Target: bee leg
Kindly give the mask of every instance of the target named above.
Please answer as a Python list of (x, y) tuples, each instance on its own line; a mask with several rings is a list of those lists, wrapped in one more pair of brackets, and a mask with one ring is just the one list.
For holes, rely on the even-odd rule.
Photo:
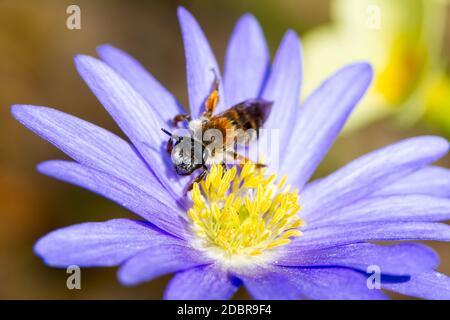
[(223, 169), (223, 173), (225, 174), (228, 170), (228, 168), (225, 162), (222, 162), (221, 165)]
[(265, 164), (259, 163), (257, 163), (255, 164), (258, 169), (267, 167), (267, 165)]
[(188, 114), (178, 114), (180, 115), (176, 115), (173, 119), (172, 122), (175, 127), (178, 126), (178, 123), (184, 121), (189, 121), (191, 120), (191, 116)]
[(166, 147), (166, 151), (170, 156), (172, 155), (173, 145), (173, 140), (174, 139), (170, 138)]
[(207, 118), (210, 118), (214, 112), (214, 111), (219, 100), (219, 93), (218, 95), (219, 83), (216, 75), (214, 82), (213, 89), (212, 91), (208, 97), (205, 102), (205, 107), (206, 111), (204, 112), (203, 116)]
[(202, 171), (193, 181), (189, 186), (187, 189), (188, 192), (192, 190), (193, 188), (194, 183), (198, 183), (202, 181), (204, 179), (208, 172), (208, 170), (206, 166), (203, 166), (203, 170)]

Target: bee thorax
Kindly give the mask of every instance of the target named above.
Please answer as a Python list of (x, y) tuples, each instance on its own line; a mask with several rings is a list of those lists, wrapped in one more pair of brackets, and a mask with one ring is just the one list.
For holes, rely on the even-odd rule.
[(189, 121), (188, 126), (190, 131), (194, 133), (201, 133), (202, 131), (202, 125), (208, 120), (204, 117), (200, 117), (200, 118)]

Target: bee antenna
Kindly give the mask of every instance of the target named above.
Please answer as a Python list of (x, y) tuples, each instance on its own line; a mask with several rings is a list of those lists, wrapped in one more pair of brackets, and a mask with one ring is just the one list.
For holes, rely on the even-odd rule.
[(170, 138), (176, 140), (178, 142), (179, 142), (183, 139), (182, 138), (178, 136), (173, 134), (167, 130), (163, 128), (160, 129), (166, 134), (169, 135)]
[(214, 75), (214, 82), (215, 84), (213, 85), (217, 86), (218, 84), (219, 79), (217, 71), (215, 68), (211, 68), (210, 70)]
[(163, 128), (160, 129), (163, 131), (163, 132), (171, 137), (173, 137), (173, 134), (167, 130)]

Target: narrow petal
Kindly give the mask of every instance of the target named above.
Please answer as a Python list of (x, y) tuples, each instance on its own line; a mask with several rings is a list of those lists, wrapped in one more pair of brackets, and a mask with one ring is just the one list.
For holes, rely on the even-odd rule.
[(380, 290), (376, 289), (369, 289), (367, 285), (367, 276), (358, 272), (349, 269), (337, 268), (280, 268), (280, 269), (300, 291), (304, 298), (318, 300), (384, 300), (389, 298)]
[(450, 277), (438, 272), (431, 271), (431, 272), (424, 273), (412, 276), (408, 282), (401, 283), (387, 284), (382, 283), (382, 287), (391, 291), (397, 292), (405, 295), (427, 299), (442, 300), (450, 300)]
[(297, 300), (302, 298), (301, 293), (295, 285), (290, 280), (283, 271), (283, 269), (277, 268), (259, 268), (256, 270), (252, 270), (252, 273), (239, 274), (238, 276), (242, 281), (249, 294), (255, 299), (262, 300)]
[(43, 259), (47, 265), (58, 267), (66, 267), (70, 265), (77, 265), (83, 267), (114, 266), (119, 264), (143, 250), (163, 244), (177, 244), (182, 243), (180, 240), (165, 234), (158, 230), (148, 222), (126, 219), (116, 219), (103, 222), (94, 222), (75, 225), (56, 230), (39, 239), (34, 248), (35, 253)]
[(403, 178), (402, 178), (374, 193), (374, 196), (390, 196), (394, 195), (417, 194), (428, 195), (432, 196), (450, 198), (450, 170), (445, 168), (434, 166), (429, 166), (413, 173)]
[(148, 193), (136, 186), (94, 169), (79, 164), (74, 162), (64, 161), (48, 161), (38, 165), (38, 170), (42, 173), (47, 175), (81, 187), (101, 195), (111, 200), (135, 213), (163, 230), (174, 235), (183, 236), (185, 233), (186, 220), (180, 215), (179, 209), (174, 205), (174, 201), (163, 191), (155, 187), (152, 193)]
[(165, 299), (174, 300), (222, 300), (231, 298), (240, 285), (239, 281), (227, 274), (227, 272), (214, 265), (208, 265), (190, 269), (177, 273), (168, 284), (165, 294)]
[(419, 273), (437, 268), (439, 264), (439, 258), (435, 252), (430, 248), (420, 244), (407, 243), (388, 246), (384, 246), (366, 243), (361, 243), (315, 250), (307, 250), (297, 251), (295, 247), (285, 246), (283, 249), (283, 255), (277, 259), (276, 265), (283, 266), (319, 267), (334, 266), (358, 269), (365, 272), (370, 265), (377, 265), (383, 274), (398, 275), (409, 275)]
[(225, 58), (224, 84), (226, 95), (226, 100), (230, 107), (245, 100), (256, 98), (260, 96), (263, 84), (268, 72), (270, 59), (268, 49), (263, 32), (257, 20), (250, 14), (246, 14), (239, 19), (229, 41)]
[(107, 44), (97, 47), (97, 52), (101, 59), (105, 62), (124, 79), (128, 81), (135, 90), (144, 97), (148, 104), (158, 112), (163, 120), (167, 122), (172, 119), (176, 114), (186, 113), (186, 112), (173, 95), (150, 74), (138, 61), (128, 54), (121, 50), (110, 45)]
[(160, 243), (158, 246), (153, 246), (147, 250), (142, 251), (124, 263), (119, 270), (118, 277), (122, 284), (127, 285), (135, 285), (145, 281), (149, 281), (155, 278), (163, 275), (188, 269), (201, 265), (207, 264), (212, 262), (201, 256), (198, 251), (191, 249), (185, 245), (175, 244), (177, 245)]
[(299, 100), (302, 77), (302, 54), (300, 41), (297, 35), (294, 31), (290, 30), (285, 35), (281, 42), (273, 63), (270, 74), (261, 97), (266, 100), (273, 101), (271, 113), (264, 127), (266, 129), (273, 130), (280, 130), (280, 152), (282, 152), (287, 145), (283, 142), (288, 141), (292, 133), (293, 119), (297, 119), (299, 110)]
[(217, 62), (206, 37), (201, 28), (193, 16), (183, 7), (178, 7), (178, 16), (182, 34), (185, 49), (186, 67), (190, 111), (193, 118), (199, 117), (204, 110), (204, 102), (212, 90), (216, 74), (219, 81), (219, 101), (217, 107), (217, 111), (224, 110), (226, 105), (224, 92), (219, 69)]
[(242, 280), (245, 287), (254, 298), (267, 300), (304, 299), (308, 299), (327, 300), (331, 299), (342, 300), (382, 300), (387, 299), (386, 295), (380, 290), (370, 290), (367, 286), (367, 277), (360, 272), (348, 269), (331, 267), (329, 268), (304, 268), (282, 267), (265, 267), (256, 269), (252, 274), (239, 275)]
[(302, 201), (303, 209), (301, 213), (303, 219), (310, 222), (333, 210), (343, 207), (367, 196), (409, 174), (439, 159), (448, 152), (448, 142), (444, 139), (439, 137), (425, 136), (407, 139), (365, 155), (351, 162), (337, 171), (319, 181), (308, 186), (302, 193)]
[(294, 250), (317, 249), (368, 241), (385, 241), (408, 240), (427, 240), (450, 241), (450, 226), (438, 223), (410, 222), (371, 222), (367, 223), (350, 223), (342, 225), (330, 226), (309, 230), (304, 230), (304, 236), (294, 239), (290, 245), (297, 248)]
[(16, 105), (12, 107), (12, 112), (16, 119), (28, 128), (57, 147), (79, 163), (100, 171), (110, 174), (129, 183), (134, 183), (146, 190), (150, 190), (160, 185), (141, 158), (127, 142), (110, 132), (83, 120), (51, 108), (25, 105)]
[(378, 222), (387, 221), (385, 222), (417, 221), (432, 222), (450, 220), (450, 199), (421, 195), (399, 195), (401, 196), (377, 197), (369, 198), (361, 200), (352, 205), (329, 212), (321, 218), (314, 221), (314, 227), (349, 223), (354, 222)]
[(165, 124), (158, 113), (151, 107), (148, 104), (141, 95), (134, 90), (128, 82), (123, 79), (102, 61), (88, 56), (79, 55), (75, 58), (75, 62), (78, 72), (102, 104), (114, 119), (121, 129), (126, 134), (150, 167), (152, 171), (164, 187), (171, 193), (174, 198), (178, 197), (182, 192), (182, 186), (177, 182), (175, 174), (170, 166), (171, 162), (170, 158), (164, 150), (164, 144), (166, 140), (165, 134), (159, 129)]
[[(290, 123), (292, 127), (288, 132), (291, 137), (285, 150), (286, 157), (283, 161), (281, 172), (288, 173), (291, 180), (300, 188), (308, 181), (337, 137), (350, 114), (366, 91), (373, 77), (372, 67), (366, 63), (357, 63), (346, 67), (340, 70), (334, 75), (323, 83), (304, 103), (299, 112)], [(286, 120), (294, 114), (288, 114)]]

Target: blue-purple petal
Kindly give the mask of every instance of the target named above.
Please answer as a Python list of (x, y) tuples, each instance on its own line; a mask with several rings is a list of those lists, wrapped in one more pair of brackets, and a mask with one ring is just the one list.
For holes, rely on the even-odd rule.
[(75, 58), (75, 62), (78, 72), (102, 104), (114, 119), (121, 129), (126, 134), (150, 167), (152, 171), (161, 183), (174, 197), (178, 197), (182, 192), (182, 186), (176, 178), (175, 174), (172, 169), (170, 157), (163, 151), (167, 136), (159, 129), (165, 124), (160, 116), (128, 82), (122, 78), (105, 63), (97, 59), (88, 56), (80, 55)]
[(389, 298), (380, 289), (369, 289), (367, 285), (367, 275), (354, 271), (350, 269), (340, 268), (277, 268), (297, 287), (303, 297), (307, 299), (322, 300), (384, 300)]
[(444, 138), (430, 136), (425, 136), (407, 139), (380, 149), (365, 155), (355, 160), (333, 173), (317, 182), (309, 185), (301, 192), (303, 209), (300, 216), (310, 223), (321, 218), (321, 216), (355, 202), (368, 196), (403, 177), (439, 159), (447, 153), (449, 145)]
[(220, 267), (213, 264), (197, 267), (177, 273), (172, 279), (167, 286), (164, 298), (171, 300), (222, 300), (231, 298), (240, 286), (240, 282), (235, 278), (228, 274), (228, 272)]
[[(302, 188), (314, 172), (337, 137), (350, 114), (366, 91), (372, 79), (373, 73), (371, 66), (366, 63), (358, 63), (344, 67), (324, 82), (303, 104), (298, 114), (289, 114), (284, 118), (286, 122), (282, 122), (283, 127), (289, 122), (290, 130), (286, 130), (290, 136), (285, 151), (285, 155), (280, 172), (289, 173), (290, 179), (298, 188)], [(287, 120), (292, 117), (290, 122)]]
[(128, 209), (167, 232), (177, 236), (183, 236), (187, 234), (186, 227), (186, 221), (172, 199), (162, 190), (156, 187), (151, 194), (139, 188), (139, 186), (133, 185), (110, 175), (82, 165), (75, 162), (63, 161), (48, 161), (38, 165), (38, 170), (42, 173), (47, 175), (81, 187), (101, 195)]
[(441, 300), (450, 300), (450, 277), (444, 274), (434, 271), (430, 271), (422, 274), (413, 275), (408, 282), (396, 283), (382, 283), (382, 288), (399, 293), (409, 296), (417, 297), (426, 299)]
[(185, 245), (166, 243), (159, 243), (159, 244), (137, 254), (124, 263), (119, 270), (118, 277), (121, 283), (125, 285), (135, 285), (169, 273), (177, 272), (192, 268), (201, 265), (211, 264), (211, 261), (202, 256), (199, 252)]
[(296, 250), (297, 248), (289, 246), (282, 247), (283, 255), (278, 258), (275, 264), (281, 266), (324, 267), (330, 267), (334, 266), (358, 269), (365, 272), (370, 265), (377, 265), (383, 274), (398, 275), (409, 275), (419, 273), (437, 268), (439, 264), (439, 258), (433, 250), (426, 246), (420, 244), (408, 243), (386, 246), (364, 243), (357, 243), (348, 245), (331, 247), (322, 249), (300, 250)]
[(130, 144), (114, 134), (106, 130), (95, 125), (70, 115), (51, 108), (25, 105), (13, 105), (12, 112), (18, 121), (37, 134), (57, 147), (79, 163), (114, 176), (127, 182), (139, 185), (142, 189), (150, 191), (161, 186), (143, 161)]
[(244, 14), (237, 23), (229, 41), (225, 58), (224, 71), (224, 84), (226, 95), (226, 101), (230, 107), (245, 100), (256, 98), (260, 96), (263, 84), (268, 72), (270, 59), (268, 48), (263, 33), (259, 24), (255, 17), (249, 14)]
[(374, 196), (390, 196), (395, 195), (418, 194), (449, 198), (450, 196), (450, 169), (434, 166), (430, 166), (419, 170), (405, 177), (398, 180), (374, 193)]
[(217, 111), (224, 110), (226, 105), (225, 100), (225, 96), (219, 68), (215, 57), (206, 37), (201, 28), (193, 16), (183, 7), (178, 7), (178, 16), (182, 34), (185, 50), (186, 68), (189, 102), (191, 117), (196, 118), (200, 116), (204, 110), (204, 103), (206, 99), (211, 92), (214, 84), (215, 77), (217, 76), (219, 81), (219, 101), (217, 107)]
[(372, 290), (367, 287), (367, 276), (360, 272), (351, 269), (332, 267), (303, 268), (293, 267), (278, 267), (274, 266), (270, 267), (257, 268), (252, 274), (246, 272), (244, 275), (239, 275), (249, 293), (256, 299), (275, 300), (296, 299), (339, 300), (384, 300), (388, 298), (381, 290)]
[(142, 95), (149, 105), (160, 114), (162, 119), (167, 122), (172, 119), (175, 115), (186, 112), (173, 95), (160, 83), (133, 57), (121, 50), (110, 45), (107, 44), (97, 47), (97, 52), (101, 59), (107, 63), (112, 68), (123, 78), (128, 81), (135, 90)]
[(423, 195), (414, 195), (380, 196), (363, 199), (355, 203), (345, 207), (327, 212), (324, 216), (314, 221), (314, 227), (351, 223), (354, 222), (379, 222), (386, 221), (386, 222), (417, 221), (432, 222), (450, 220), (450, 199)]
[(297, 300), (302, 298), (301, 293), (285, 274), (281, 268), (265, 268), (257, 268), (256, 270), (252, 270), (251, 273), (247, 272), (241, 273), (237, 275), (252, 298), (260, 300)]
[(316, 249), (369, 241), (386, 241), (409, 240), (425, 240), (450, 241), (450, 226), (439, 223), (417, 222), (369, 222), (367, 223), (349, 223), (341, 225), (321, 227), (314, 229), (308, 229), (304, 230), (303, 236), (294, 239), (290, 245), (296, 248), (295, 250)]
[(125, 219), (117, 219), (104, 222), (96, 222), (84, 223), (55, 230), (38, 240), (34, 247), (35, 253), (43, 259), (47, 265), (58, 267), (66, 267), (70, 265), (77, 265), (83, 267), (114, 266), (122, 263), (122, 262), (145, 249), (163, 244), (173, 244), (182, 243), (182, 241), (173, 237), (163, 233), (147, 222)]
[[(273, 63), (271, 70), (262, 94), (263, 99), (273, 102), (272, 109), (269, 117), (264, 126), (265, 129), (272, 130), (279, 130), (280, 138), (280, 144), (279, 148), (281, 153), (287, 147), (286, 142), (290, 140), (292, 133), (294, 123), (293, 119), (297, 119), (300, 105), (299, 101), (302, 76), (302, 54), (300, 41), (297, 35), (294, 31), (290, 30), (285, 35), (281, 42)], [(270, 154), (264, 154), (270, 160)]]

